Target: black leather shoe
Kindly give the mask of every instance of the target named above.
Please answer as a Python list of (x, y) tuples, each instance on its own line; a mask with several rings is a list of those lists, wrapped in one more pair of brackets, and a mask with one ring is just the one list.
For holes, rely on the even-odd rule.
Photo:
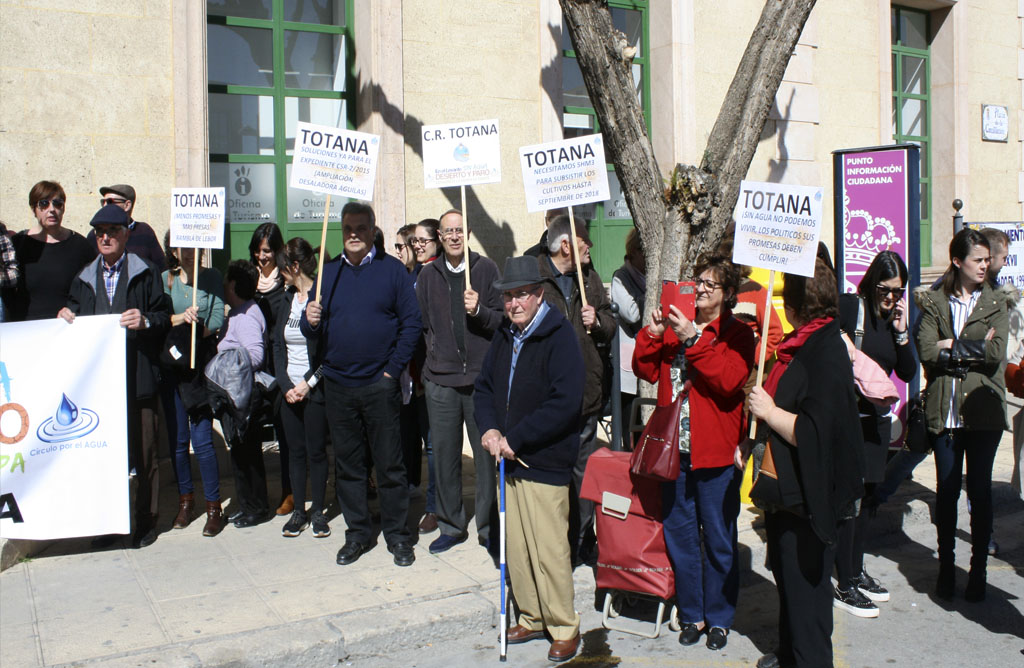
[(136, 549), (144, 548), (149, 546), (156, 542), (157, 538), (157, 533), (155, 528), (151, 528), (144, 533), (136, 535), (133, 539), (133, 547)]
[(358, 560), (360, 556), (369, 551), (372, 547), (353, 541), (346, 541), (342, 548), (337, 552), (336, 563), (339, 565), (348, 565)]
[(228, 516), (227, 519), (228, 522), (233, 523), (239, 519), (245, 514), (243, 510), (239, 509)]
[(404, 567), (412, 565), (415, 560), (415, 556), (413, 548), (408, 542), (402, 541), (389, 546), (388, 549), (394, 556), (394, 562), (396, 566)]
[(238, 518), (233, 521), (233, 525), (237, 528), (243, 528), (254, 527), (270, 519), (266, 515), (252, 514), (243, 512)]
[(688, 646), (696, 644), (703, 633), (703, 629), (698, 628), (695, 623), (687, 623), (682, 625), (679, 638), (679, 642), (681, 645)]
[(717, 651), (723, 649), (726, 645), (728, 632), (726, 629), (719, 627), (711, 627), (709, 631), (706, 643), (706, 647), (711, 650)]
[(756, 664), (756, 668), (792, 668), (796, 665), (794, 660), (782, 660), (774, 653), (770, 653), (760, 657)]
[(955, 568), (952, 564), (944, 564), (940, 563), (940, 567), (935, 589), (935, 595), (939, 598), (945, 600), (952, 600), (954, 595), (956, 573)]

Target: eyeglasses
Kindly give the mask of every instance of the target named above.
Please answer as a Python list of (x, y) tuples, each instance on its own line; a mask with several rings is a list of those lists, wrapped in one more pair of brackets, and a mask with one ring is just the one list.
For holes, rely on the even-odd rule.
[(102, 207), (108, 204), (114, 204), (120, 206), (127, 202), (129, 200), (122, 198), (101, 198), (100, 203)]
[(440, 237), (446, 240), (454, 238), (460, 238), (463, 236), (463, 232), (461, 228), (451, 228), (440, 233)]
[(36, 207), (40, 210), (45, 210), (52, 204), (55, 209), (63, 209), (65, 205), (65, 201), (56, 197), (55, 199), (41, 199), (37, 201)]
[(539, 293), (535, 288), (534, 290), (522, 290), (511, 292), (502, 292), (502, 298), (504, 303), (507, 304), (514, 302), (523, 303), (531, 296)]
[(436, 238), (420, 238), (414, 237), (410, 238), (409, 242), (411, 246), (422, 246), (428, 243), (432, 242), (436, 242)]
[(394, 248), (396, 252), (401, 252), (401, 251), (409, 246), (409, 244), (394, 243)]
[(124, 227), (118, 226), (114, 226), (112, 227), (94, 227), (94, 231), (97, 238), (101, 238), (106, 237), (113, 238), (118, 235), (120, 231)]
[(884, 299), (886, 296), (890, 295), (895, 299), (901, 299), (903, 296), (905, 291), (904, 287), (892, 288), (882, 285), (876, 285), (876, 289), (878, 296)]
[(703, 288), (710, 292), (713, 292), (718, 289), (722, 287), (722, 284), (708, 280), (697, 278), (694, 283), (696, 288)]

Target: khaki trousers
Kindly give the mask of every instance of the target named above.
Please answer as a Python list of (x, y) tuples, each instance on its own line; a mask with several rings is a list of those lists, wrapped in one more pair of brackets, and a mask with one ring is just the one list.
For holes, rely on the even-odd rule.
[(574, 608), (574, 590), (568, 537), (569, 485), (557, 486), (509, 477), (506, 484), (507, 562), (514, 596), (520, 611), (518, 623), (529, 630), (547, 630), (553, 640), (570, 640), (578, 634), (580, 619)]

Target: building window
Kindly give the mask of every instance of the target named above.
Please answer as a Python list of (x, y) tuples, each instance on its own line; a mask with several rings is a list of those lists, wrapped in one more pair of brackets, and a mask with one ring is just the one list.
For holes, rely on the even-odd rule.
[(893, 5), (891, 12), (892, 57), (892, 136), (897, 143), (914, 143), (920, 145), (920, 232), (921, 266), (931, 266), (931, 222), (932, 218), (931, 193), (930, 84), (930, 30), (928, 13)]
[[(608, 164), (610, 196), (608, 201), (576, 208), (591, 220), (590, 235), (594, 243), (592, 258), (595, 268), (604, 280), (610, 280), (611, 274), (622, 264), (626, 234), (634, 225), (613, 166)], [(650, 133), (649, 28), (648, 1), (609, 0), (608, 4), (614, 26), (626, 35), (628, 44), (637, 49), (632, 65), (634, 88), (643, 109), (648, 133)], [(563, 29), (562, 44), (563, 137), (568, 138), (600, 132), (600, 127), (588, 95), (567, 30)]]
[[(210, 183), (226, 189), (230, 257), (248, 257), (248, 242), (253, 230), (262, 222), (278, 222), (286, 239), (302, 235), (318, 246), (325, 198), (307, 191), (288, 188), (296, 121), (351, 128), (353, 110), (350, 69), (352, 0), (253, 0), (242, 3), (231, 0), (207, 0)], [(332, 219), (338, 219), (342, 202), (332, 202)]]

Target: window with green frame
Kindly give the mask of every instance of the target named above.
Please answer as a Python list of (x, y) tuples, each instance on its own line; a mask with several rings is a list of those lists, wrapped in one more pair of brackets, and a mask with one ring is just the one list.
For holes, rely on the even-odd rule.
[(921, 266), (931, 266), (931, 203), (930, 132), (930, 47), (929, 16), (926, 12), (893, 5), (891, 9), (892, 58), (892, 136), (897, 143), (915, 143), (921, 146), (920, 159), (920, 224)]
[[(210, 164), (210, 184), (226, 188), (227, 250), (229, 258), (248, 258), (248, 241), (255, 227), (270, 220), (281, 226), (283, 237), (302, 236), (318, 247), (326, 197), (288, 187), (296, 122), (303, 121), (339, 127), (352, 127), (351, 24), (353, 0), (207, 0), (207, 48)], [(331, 218), (338, 221), (344, 201), (331, 201)]]
[[(627, 233), (634, 225), (613, 166), (608, 163), (610, 197), (608, 201), (577, 208), (590, 220), (590, 235), (593, 242), (592, 259), (595, 268), (604, 281), (610, 281), (612, 273), (622, 264)], [(640, 0), (608, 0), (614, 26), (625, 34), (629, 45), (637, 48), (632, 64), (633, 80), (638, 98), (642, 106), (647, 127), (650, 133), (649, 28), (649, 2)], [(563, 135), (568, 138), (600, 132), (600, 127), (586, 89), (572, 46), (568, 31), (563, 29), (562, 55)]]

